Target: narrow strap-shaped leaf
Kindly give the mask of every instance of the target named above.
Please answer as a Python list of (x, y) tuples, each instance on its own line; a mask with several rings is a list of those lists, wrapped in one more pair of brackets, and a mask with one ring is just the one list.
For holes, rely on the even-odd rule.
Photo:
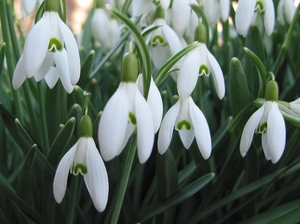
[(17, 117), (15, 120), (15, 123), (19, 134), (26, 144), (28, 149), (25, 150), (27, 151), (35, 144), (33, 140), (32, 139), (29, 134), (21, 123)]
[(81, 67), (80, 78), (79, 82), (78, 83), (79, 86), (83, 86), (87, 81), (89, 77), (90, 72), (94, 61), (95, 55), (95, 51), (93, 50), (91, 50), (85, 59)]
[(156, 203), (149, 207), (143, 210), (139, 215), (139, 220), (137, 221), (143, 222), (148, 219), (157, 215), (165, 211), (173, 206), (178, 204), (182, 202), (196, 193), (209, 183), (213, 178), (214, 177), (214, 173), (210, 173), (203, 176), (201, 177), (175, 193), (168, 197), (164, 200), (160, 202)]
[(6, 43), (2, 43), (0, 47), (0, 74), (1, 76), (1, 72), (4, 61), (6, 50)]

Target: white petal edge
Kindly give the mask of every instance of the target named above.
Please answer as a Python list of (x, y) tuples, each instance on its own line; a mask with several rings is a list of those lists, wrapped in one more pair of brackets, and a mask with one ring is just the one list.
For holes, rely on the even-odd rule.
[(84, 175), (84, 179), (85, 183), (93, 201), (93, 203), (96, 209), (100, 212), (104, 211), (106, 207), (108, 199), (109, 188), (107, 172), (103, 161), (97, 149), (94, 141), (92, 138), (88, 138), (88, 142), (86, 152), (86, 156), (87, 174)]
[(158, 150), (160, 154), (164, 154), (168, 148), (170, 144), (172, 137), (176, 120), (177, 117), (180, 109), (180, 101), (179, 101), (174, 105), (173, 105), (165, 115), (162, 121), (158, 136)]
[(238, 3), (238, 5), (235, 16), (235, 23), (237, 32), (245, 37), (247, 36), (248, 30), (250, 26), (253, 19), (254, 11), (256, 3), (256, 0), (239, 0)]
[(64, 88), (69, 94), (73, 91), (74, 87), (71, 82), (69, 65), (67, 53), (65, 49), (64, 48), (61, 52), (57, 51), (56, 53), (55, 51), (55, 60), (57, 72), (60, 79)]
[(57, 203), (61, 203), (62, 200), (65, 194), (67, 183), (68, 175), (70, 171), (71, 166), (73, 162), (75, 153), (78, 145), (78, 142), (72, 146), (72, 147), (63, 157), (59, 163), (58, 167), (57, 167), (54, 179), (53, 185), (53, 189), (54, 197)]
[(244, 157), (249, 149), (252, 142), (254, 133), (259, 124), (259, 123), (264, 111), (264, 106), (266, 105), (263, 105), (263, 106), (253, 113), (247, 122), (243, 130), (240, 143), (240, 152), (243, 157)]
[(23, 56), (22, 54), (17, 64), (13, 75), (12, 84), (14, 89), (16, 89), (20, 87), (26, 79), (27, 77), (24, 70), (24, 63)]
[(263, 0), (265, 5), (264, 20), (264, 24), (266, 32), (269, 36), (272, 34), (274, 28), (275, 20), (275, 12), (273, 2), (272, 0)]

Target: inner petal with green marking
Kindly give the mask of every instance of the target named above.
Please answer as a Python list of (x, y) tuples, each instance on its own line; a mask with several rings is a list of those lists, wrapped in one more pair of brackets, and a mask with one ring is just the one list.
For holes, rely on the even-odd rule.
[(258, 13), (261, 13), (265, 11), (265, 8), (263, 2), (260, 0), (258, 0), (256, 3), (255, 10), (254, 11)]
[(177, 131), (178, 130), (182, 130), (183, 126), (184, 127), (188, 130), (191, 130), (192, 126), (192, 125), (189, 121), (185, 120), (181, 120), (183, 121), (178, 122), (176, 126)]
[(53, 52), (57, 51), (61, 51), (63, 47), (61, 42), (57, 39), (55, 38), (51, 38), (49, 42), (48, 49), (49, 51)]
[(151, 45), (154, 46), (160, 45), (164, 46), (168, 44), (166, 42), (165, 40), (162, 36), (158, 35), (154, 36), (151, 40)]
[(265, 123), (260, 124), (257, 129), (256, 132), (259, 133), (263, 134), (264, 132), (264, 135), (267, 131), (267, 122), (263, 122)]
[(136, 125), (137, 123), (136, 117), (134, 113), (130, 112), (129, 113), (129, 120), (131, 124)]
[(202, 64), (199, 69), (199, 76), (202, 76), (203, 75), (207, 77), (209, 76), (209, 68), (204, 64)]
[(83, 175), (87, 173), (87, 168), (84, 164), (76, 163), (78, 164), (73, 164), (73, 165), (71, 169), (71, 173), (75, 174), (73, 175), (78, 175), (78, 173), (81, 173)]

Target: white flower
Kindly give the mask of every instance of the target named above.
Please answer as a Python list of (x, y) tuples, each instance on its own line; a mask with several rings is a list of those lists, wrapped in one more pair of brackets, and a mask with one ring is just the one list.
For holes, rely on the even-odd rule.
[(247, 36), (248, 30), (250, 26), (254, 21), (256, 17), (257, 12), (262, 13), (264, 13), (264, 24), (267, 35), (271, 35), (273, 31), (274, 27), (275, 19), (275, 15), (273, 1), (271, 0), (239, 0), (237, 9), (236, 11), (235, 20), (237, 32), (245, 37)]
[(40, 6), (43, 1), (44, 0), (21, 0), (21, 9), (23, 18), (27, 17), (30, 14), (34, 11), (37, 6)]
[(170, 5), (171, 0), (160, 0), (161, 5), (164, 9), (168, 9)]
[(99, 125), (98, 134), (101, 154), (104, 160), (110, 160), (121, 153), (132, 133), (137, 129), (137, 143), (138, 155), (140, 163), (144, 163), (149, 157), (152, 150), (154, 139), (154, 126), (151, 111), (146, 101), (139, 90), (136, 83), (132, 82), (121, 82), (117, 90), (107, 103), (102, 114)]
[(65, 89), (69, 93), (71, 93), (76, 83), (78, 82), (80, 74), (80, 61), (77, 43), (71, 31), (59, 17), (58, 13), (46, 11), (43, 16), (33, 27), (29, 33), (24, 46), (24, 51), (17, 64), (13, 77), (13, 86), (15, 90), (20, 87), (26, 78), (34, 77), (38, 81), (44, 78), (51, 89), (56, 83), (59, 77)]
[(277, 102), (273, 101), (266, 101), (261, 108), (258, 109), (249, 119), (246, 124), (242, 133), (240, 145), (240, 151), (242, 156), (244, 157), (250, 147), (253, 138), (254, 132), (261, 133), (262, 135), (262, 146), (266, 159), (272, 161), (272, 163), (276, 163), (282, 155), (284, 150), (286, 138), (286, 132), (285, 123), (282, 115), (279, 110)]
[(217, 61), (214, 57), (208, 50), (205, 44), (200, 43), (198, 47), (189, 52), (183, 59), (179, 72), (177, 80), (177, 88), (180, 98), (186, 98), (191, 94), (195, 87), (197, 83), (198, 76), (208, 76), (212, 74), (217, 94), (220, 99), (224, 98), (225, 92), (225, 87), (223, 74), (221, 69)]
[(132, 0), (131, 6), (132, 8), (132, 16), (135, 17), (139, 16), (148, 12), (150, 11), (148, 10), (152, 8), (151, 7), (152, 1), (150, 0)]
[[(157, 132), (160, 126), (162, 118), (163, 111), (163, 107), (161, 95), (156, 85), (153, 80), (152, 75), (151, 77), (151, 81), (148, 95), (147, 102), (151, 111), (153, 120), (154, 130), (155, 134)], [(142, 94), (144, 93), (143, 82), (143, 76), (141, 75), (139, 75), (137, 79), (137, 84), (139, 89)]]
[(152, 60), (154, 65), (156, 69), (160, 69), (163, 64), (172, 56), (178, 52), (182, 49), (180, 40), (179, 38), (173, 29), (166, 23), (164, 19), (160, 18), (159, 18), (155, 20), (153, 25), (160, 25), (162, 26), (151, 33), (149, 44), (150, 44), (149, 48)]
[(211, 152), (211, 138), (208, 124), (202, 112), (196, 105), (191, 97), (188, 97), (184, 99), (179, 98), (176, 104), (171, 107), (163, 119), (159, 133), (158, 138), (158, 150), (160, 154), (163, 154), (168, 148), (170, 144), (174, 128), (179, 131), (179, 135), (182, 142), (185, 148), (188, 149), (191, 145), (195, 136), (197, 143), (198, 147), (204, 159), (206, 159), (210, 156)]
[(94, 141), (92, 137), (80, 137), (76, 144), (64, 155), (58, 166), (55, 174), (53, 186), (54, 196), (57, 203), (61, 202), (65, 194), (67, 183), (68, 176), (69, 172), (76, 175), (80, 172), (83, 176), (86, 186), (93, 201), (95, 207), (100, 213), (104, 210), (106, 206), (108, 198), (108, 193), (109, 189), (107, 172), (105, 166), (97, 149)]
[(278, 18), (279, 22), (283, 25), (285, 25), (286, 21), (289, 25), (292, 22), (294, 14), (296, 10), (296, 8), (293, 0), (280, 0), (279, 4), (278, 2), (277, 10)]
[(204, 11), (205, 15), (210, 23), (215, 24), (220, 18), (221, 16), (222, 21), (226, 21), (229, 15), (230, 9), (230, 4), (229, 0), (204, 0), (203, 3)]

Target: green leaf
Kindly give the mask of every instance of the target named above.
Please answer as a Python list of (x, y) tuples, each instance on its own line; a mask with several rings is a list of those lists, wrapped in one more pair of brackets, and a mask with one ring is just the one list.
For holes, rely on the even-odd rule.
[(80, 78), (79, 82), (78, 80), (78, 85), (80, 86), (84, 86), (85, 83), (87, 83), (92, 66), (94, 62), (95, 55), (95, 51), (93, 50), (91, 50), (84, 61), (81, 67)]
[(230, 62), (229, 77), (229, 94), (231, 103), (231, 107), (233, 116), (235, 116), (245, 107), (250, 103), (250, 97), (247, 80), (245, 75), (244, 70), (240, 62), (237, 58), (233, 58)]
[(0, 74), (1, 76), (1, 72), (4, 61), (5, 56), (6, 52), (6, 43), (2, 43), (0, 47)]
[[(28, 149), (26, 149), (26, 151), (27, 151), (35, 144), (33, 140), (32, 139), (29, 134), (21, 123), (17, 117), (15, 120), (15, 123), (19, 134), (26, 144)], [(23, 149), (25, 150), (25, 148)]]
[(166, 62), (164, 64), (156, 73), (154, 76), (154, 80), (157, 86), (158, 86), (167, 78), (168, 74), (168, 73), (176, 62), (177, 62), (184, 56), (189, 52), (199, 46), (199, 43), (197, 42), (193, 42), (193, 43), (189, 45), (174, 55)]
[(65, 125), (60, 131), (56, 137), (50, 148), (49, 153), (47, 157), (47, 159), (52, 166), (55, 167), (56, 167), (57, 163), (63, 152), (66, 145), (68, 145), (68, 143), (73, 135), (74, 127), (75, 129), (76, 119), (73, 117), (67, 121)]
[(32, 185), (31, 181), (31, 177), (33, 170), (33, 164), (35, 160), (36, 151), (37, 149), (37, 145), (33, 145), (33, 146), (29, 151), (26, 156), (25, 160), (20, 173), (19, 174), (17, 189), (17, 192), (23, 199), (25, 201), (29, 204), (31, 204), (31, 194), (34, 193), (31, 189)]
[(185, 187), (179, 190), (175, 193), (163, 200), (152, 205), (140, 212), (139, 216), (139, 222), (143, 222), (165, 211), (175, 205), (179, 204), (196, 193), (209, 183), (213, 178), (214, 177), (214, 173), (209, 173), (199, 178)]

